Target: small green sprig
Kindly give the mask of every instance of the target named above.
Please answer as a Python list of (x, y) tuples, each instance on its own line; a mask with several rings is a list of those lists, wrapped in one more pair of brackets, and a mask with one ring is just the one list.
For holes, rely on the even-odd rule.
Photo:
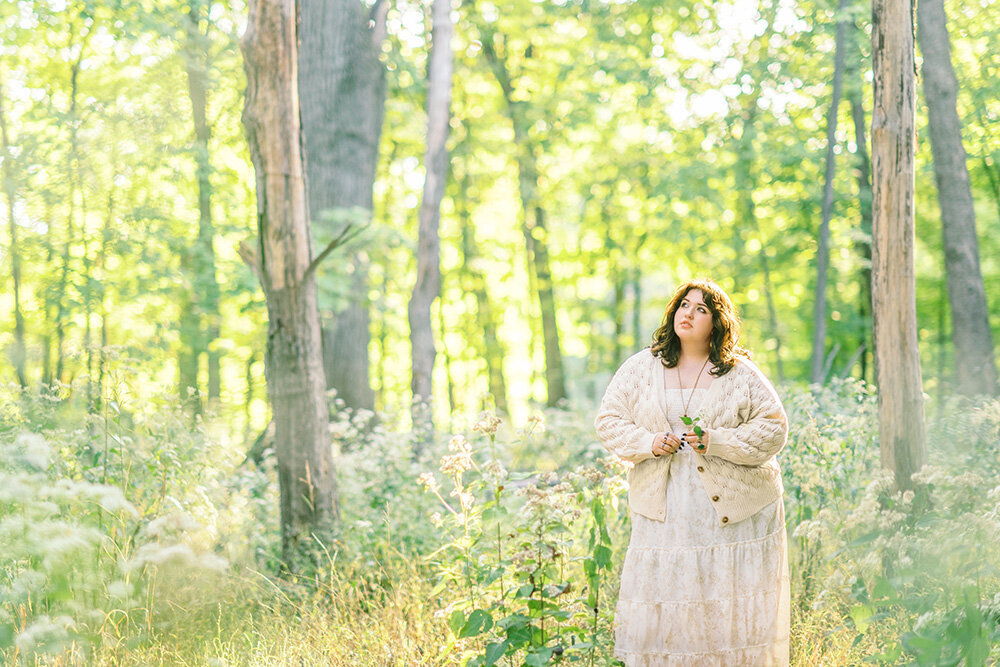
[[(695, 434), (700, 439), (704, 433), (704, 431), (701, 426), (697, 424), (699, 417), (692, 418), (686, 415), (681, 417), (682, 422), (686, 425), (692, 427), (692, 430)], [(701, 450), (705, 449), (705, 445), (699, 442), (697, 449)]]

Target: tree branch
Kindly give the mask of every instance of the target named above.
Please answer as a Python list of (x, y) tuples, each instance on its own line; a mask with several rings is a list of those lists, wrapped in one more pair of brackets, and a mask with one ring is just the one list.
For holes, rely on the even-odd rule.
[(311, 261), (304, 274), (303, 279), (307, 278), (311, 273), (315, 272), (319, 264), (336, 248), (342, 244), (349, 241), (360, 233), (363, 227), (356, 227), (352, 224), (348, 224), (335, 239), (334, 239)]

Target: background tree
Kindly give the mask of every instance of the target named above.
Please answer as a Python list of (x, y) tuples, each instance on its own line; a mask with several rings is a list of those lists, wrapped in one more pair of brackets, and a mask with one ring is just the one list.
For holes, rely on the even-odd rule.
[(915, 88), (912, 0), (872, 0), (873, 23), (872, 46), (874, 74), (875, 108), (872, 130), (873, 156), (873, 263), (872, 280), (876, 377), (878, 385), (879, 437), (883, 465), (893, 471), (897, 485), (902, 488), (912, 487), (911, 475), (925, 463), (923, 398), (915, 305), (913, 210), (914, 206)]
[(316, 262), (322, 260), (326, 251), (313, 259), (302, 161), (298, 101), (296, 20), (293, 0), (254, 0), (250, 3), (248, 27), (242, 45), (248, 82), (244, 119), (250, 151), (257, 177), (258, 207), (258, 251), (254, 261), (268, 304), (267, 380), (274, 419), (280, 495), (283, 557), (287, 567), (296, 567), (297, 557), (317, 539), (325, 545), (336, 517), (336, 485), (331, 451), (315, 279)]
[(940, 209), (949, 310), (951, 317), (951, 338), (953, 342), (957, 391), (967, 396), (979, 394), (995, 395), (997, 391), (997, 371), (981, 269), (974, 207), (967, 165), (967, 156), (962, 139), (962, 123), (957, 111), (958, 84), (951, 61), (951, 49), (943, 0), (922, 0), (918, 4), (919, 39), (922, 56), (923, 91), (927, 107), (935, 178)]
[(449, 172), (447, 142), (449, 133), (453, 63), (451, 39), (453, 31), (450, 0), (434, 0), (431, 15), (432, 24), (430, 58), (427, 80), (427, 145), (423, 199), (419, 213), (416, 283), (408, 306), (412, 355), (412, 405), (411, 412), (414, 428), (418, 433), (418, 448), (433, 432), (433, 372), (435, 353), (434, 337), (430, 308), (440, 292), (440, 244), (438, 232), (442, 201)]
[[(334, 239), (346, 225), (366, 224), (372, 215), (372, 196), (384, 111), (385, 88), (384, 67), (379, 58), (385, 31), (387, 0), (379, 0), (369, 6), (357, 0), (300, 0), (297, 4), (300, 20), (300, 46), (299, 93), (301, 101), (310, 215), (318, 239)], [(368, 298), (370, 262), (364, 251), (358, 249), (350, 260), (332, 266), (320, 273), (322, 292), (324, 363), (327, 384), (352, 408), (374, 409), (374, 397), (369, 376), (370, 308)]]

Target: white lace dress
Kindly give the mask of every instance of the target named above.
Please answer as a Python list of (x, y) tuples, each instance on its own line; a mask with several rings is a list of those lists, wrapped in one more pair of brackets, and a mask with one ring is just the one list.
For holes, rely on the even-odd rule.
[[(696, 458), (689, 446), (673, 455), (666, 487), (667, 519), (661, 523), (633, 512), (631, 537), (623, 568), (615, 621), (615, 655), (629, 667), (691, 667), (788, 665), (789, 600), (786, 539), (783, 504), (780, 499), (749, 518), (729, 526), (722, 526), (698, 475)], [(666, 390), (669, 423), (676, 434), (690, 430), (680, 420), (683, 408), (680, 389)], [(698, 388), (682, 392), (689, 399), (688, 414), (695, 414), (706, 389)]]

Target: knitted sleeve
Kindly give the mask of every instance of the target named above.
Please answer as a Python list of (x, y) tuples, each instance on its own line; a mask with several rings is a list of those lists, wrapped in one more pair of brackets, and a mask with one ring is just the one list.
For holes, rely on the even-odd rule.
[(750, 363), (746, 363), (746, 392), (748, 408), (745, 421), (734, 428), (708, 428), (709, 442), (705, 455), (719, 457), (740, 465), (757, 466), (764, 464), (781, 450), (786, 443), (788, 431), (787, 417), (774, 387), (760, 371)]
[(621, 366), (613, 377), (606, 391), (595, 420), (595, 428), (605, 448), (621, 458), (634, 463), (653, 457), (651, 449), (655, 433), (636, 423), (642, 395), (649, 395), (652, 391), (648, 374), (644, 373), (641, 361), (641, 355), (634, 355)]

